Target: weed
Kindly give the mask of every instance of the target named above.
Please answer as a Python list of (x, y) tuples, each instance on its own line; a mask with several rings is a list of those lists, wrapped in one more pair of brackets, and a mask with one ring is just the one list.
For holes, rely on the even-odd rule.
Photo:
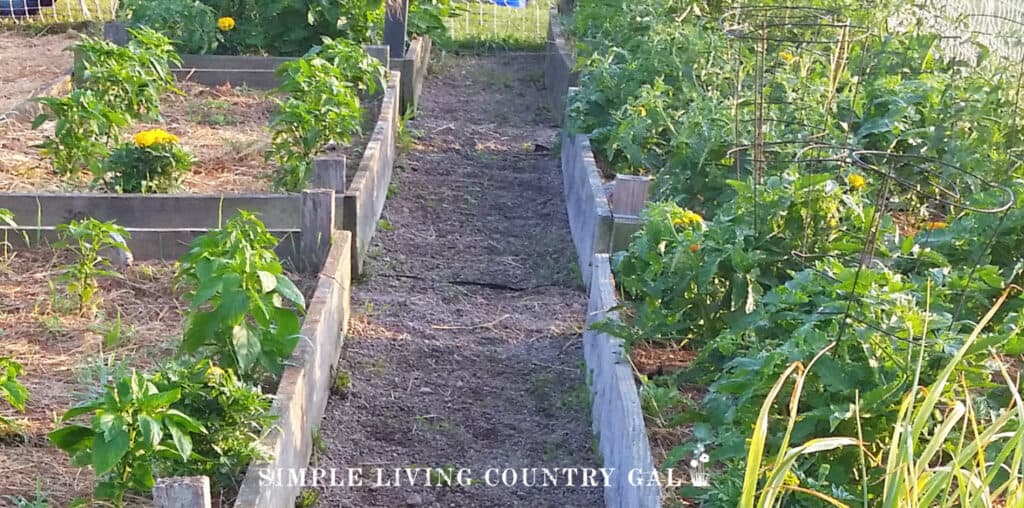
[(351, 389), (351, 377), (349, 371), (345, 370), (341, 370), (336, 373), (333, 379), (331, 388), (332, 394), (342, 398), (347, 398), (349, 394), (349, 390)]
[(382, 219), (378, 220), (377, 227), (384, 231), (390, 232), (394, 230), (394, 229), (390, 222), (386, 219), (382, 218)]
[(48, 508), (52, 507), (49, 494), (42, 490), (42, 482), (37, 479), (35, 493), (31, 499), (20, 496), (12, 495), (2, 496), (15, 508)]
[(241, 120), (237, 117), (231, 114), (232, 104), (223, 100), (215, 99), (206, 99), (199, 103), (190, 102), (187, 107), (186, 115), (190, 121), (207, 125), (220, 126), (225, 126), (238, 124)]
[(311, 432), (311, 446), (312, 444), (311, 460), (314, 466), (315, 467), (319, 466), (320, 457), (328, 451), (329, 447), (323, 436), (319, 427), (314, 427)]
[(317, 490), (310, 488), (304, 488), (300, 493), (299, 497), (296, 500), (296, 508), (312, 508), (318, 504), (320, 495)]

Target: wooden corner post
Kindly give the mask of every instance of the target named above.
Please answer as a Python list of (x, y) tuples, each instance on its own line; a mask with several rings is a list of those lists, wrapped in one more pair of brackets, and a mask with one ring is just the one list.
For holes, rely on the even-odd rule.
[(335, 191), (331, 189), (314, 189), (302, 191), (301, 228), (299, 266), (302, 271), (309, 273), (315, 273), (319, 272), (328, 255), (335, 222)]
[(386, 14), (384, 30), (384, 42), (390, 49), (390, 55), (392, 59), (399, 59), (405, 57), (407, 37), (407, 27), (409, 4), (409, 0), (386, 0)]

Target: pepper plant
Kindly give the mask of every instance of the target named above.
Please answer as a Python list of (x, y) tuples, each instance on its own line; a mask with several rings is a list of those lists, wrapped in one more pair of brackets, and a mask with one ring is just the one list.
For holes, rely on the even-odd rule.
[[(23, 374), (24, 370), (21, 364), (14, 360), (8, 357), (0, 357), (0, 397), (7, 401), (8, 404), (17, 411), (24, 412), (29, 396), (28, 391), (18, 379), (19, 376)], [(12, 427), (12, 421), (0, 415), (0, 430)]]
[(278, 375), (297, 344), (300, 325), (299, 314), (304, 311), (304, 298), (294, 284), (284, 275), (281, 263), (273, 250), (278, 241), (252, 213), (241, 211), (221, 228), (196, 238), (180, 261), (175, 283), (187, 287), (185, 295), (190, 301), (189, 314), (185, 322), (181, 351), (187, 354), (203, 352), (215, 358), (220, 366), (234, 370), (246, 381), (259, 382), (265, 374)]
[(283, 64), (276, 72), (283, 79), (278, 91), (287, 94), (287, 98), (278, 101), (278, 107), (270, 122), (272, 145), (266, 156), (278, 165), (274, 177), (274, 188), (294, 192), (301, 191), (308, 183), (313, 156), (329, 142), (344, 144), (350, 142), (353, 135), (361, 133), (362, 113), (359, 94), (372, 94), (380, 87), (385, 71), (382, 65), (358, 45), (341, 39), (325, 39), (321, 45), (313, 48), (300, 59)]
[(50, 433), (48, 437), (52, 444), (68, 453), (76, 466), (90, 466), (100, 479), (93, 494), (98, 498), (112, 502), (117, 506), (123, 506), (125, 494), (130, 491), (144, 493), (151, 491), (155, 483), (153, 461), (156, 456), (175, 456), (187, 462), (193, 454), (192, 434), (205, 434), (205, 428), (194, 418), (170, 407), (182, 396), (180, 388), (159, 389), (151, 375), (134, 372), (106, 388), (102, 397), (76, 406), (62, 415), (61, 422), (66, 423), (85, 415), (92, 415), (89, 425), (69, 424)]
[(75, 220), (58, 226), (57, 231), (60, 239), (56, 244), (56, 248), (68, 250), (72, 256), (71, 262), (62, 267), (58, 280), (65, 283), (68, 295), (73, 299), (80, 313), (92, 315), (101, 300), (98, 294), (100, 277), (122, 278), (121, 274), (114, 269), (109, 259), (100, 254), (105, 250), (114, 250), (129, 251), (125, 242), (130, 236), (126, 229), (112, 222), (102, 222), (95, 219)]

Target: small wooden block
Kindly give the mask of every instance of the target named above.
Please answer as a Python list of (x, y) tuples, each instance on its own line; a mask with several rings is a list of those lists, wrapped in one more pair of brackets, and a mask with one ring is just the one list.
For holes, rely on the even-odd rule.
[(345, 181), (346, 159), (342, 156), (334, 157), (319, 157), (314, 159), (312, 165), (312, 174), (310, 184), (310, 189), (330, 189), (340, 193), (345, 192)]
[(157, 480), (153, 488), (153, 499), (155, 508), (212, 508), (209, 477), (204, 476), (182, 477), (162, 478)]
[(614, 183), (614, 189), (611, 196), (612, 214), (618, 216), (639, 216), (645, 207), (649, 194), (650, 177), (642, 176), (617, 174)]

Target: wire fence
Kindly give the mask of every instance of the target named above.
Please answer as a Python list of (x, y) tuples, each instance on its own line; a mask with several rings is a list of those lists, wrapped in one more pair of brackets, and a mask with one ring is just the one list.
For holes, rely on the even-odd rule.
[(463, 49), (487, 51), (543, 51), (546, 43), (550, 9), (554, 6), (554, 0), (464, 0), (456, 3), (464, 9), (460, 16), (448, 20), (449, 34), (456, 49)]
[(14, 27), (26, 25), (50, 25), (74, 23), (92, 21), (99, 22), (113, 20), (120, 0), (0, 0), (0, 27)]

